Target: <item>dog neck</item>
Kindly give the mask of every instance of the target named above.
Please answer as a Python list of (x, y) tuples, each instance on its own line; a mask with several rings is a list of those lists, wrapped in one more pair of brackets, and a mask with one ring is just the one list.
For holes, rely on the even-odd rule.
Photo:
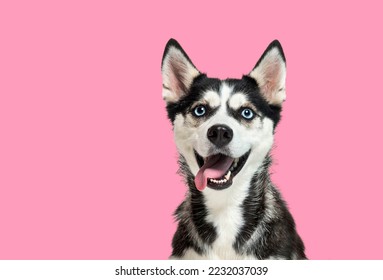
[[(267, 213), (267, 202), (270, 192), (269, 186), (270, 184), (269, 167), (271, 163), (270, 155), (267, 155), (260, 166), (255, 170), (248, 180), (233, 181), (233, 185), (226, 189), (221, 191), (208, 188), (201, 192), (195, 188), (194, 181), (194, 177), (186, 163), (181, 156), (180, 161), (180, 172), (184, 177), (189, 189), (186, 199), (181, 205), (179, 209), (183, 209), (187, 211), (180, 210), (176, 212), (177, 219), (187, 220), (194, 224), (192, 228), (197, 231), (192, 235), (197, 236), (203, 246), (200, 248), (207, 248), (225, 254), (236, 251), (240, 252), (244, 249), (244, 244), (250, 240), (253, 232), (256, 227)], [(222, 258), (231, 258), (231, 256), (222, 255)]]

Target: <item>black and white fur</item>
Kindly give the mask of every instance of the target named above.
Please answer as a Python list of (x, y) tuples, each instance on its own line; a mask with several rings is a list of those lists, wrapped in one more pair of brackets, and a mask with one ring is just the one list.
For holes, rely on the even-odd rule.
[[(286, 67), (285, 57), (280, 42), (272, 41), (251, 72), (240, 79), (231, 79), (221, 80), (208, 77), (197, 69), (176, 40), (170, 39), (166, 46), (162, 60), (163, 98), (166, 103), (168, 116), (173, 125), (175, 140), (179, 154), (180, 172), (183, 176), (188, 187), (186, 197), (175, 213), (179, 225), (172, 241), (173, 250), (171, 259), (305, 259), (304, 245), (295, 228), (295, 223), (280, 194), (270, 180), (269, 169), (271, 163), (270, 152), (273, 144), (274, 130), (280, 119), (282, 104), (286, 98), (285, 89)], [(196, 188), (195, 177), (203, 161), (215, 154), (219, 154), (236, 159), (242, 159), (244, 165), (232, 180), (228, 187), (221, 188), (210, 180), (210, 185), (201, 191)], [(229, 143), (217, 146), (207, 136), (211, 126), (222, 125), (229, 128), (232, 133)], [(253, 119), (246, 119), (242, 116), (244, 108), (249, 108), (254, 114)], [(196, 106), (203, 106), (206, 113), (202, 116), (195, 116)]]

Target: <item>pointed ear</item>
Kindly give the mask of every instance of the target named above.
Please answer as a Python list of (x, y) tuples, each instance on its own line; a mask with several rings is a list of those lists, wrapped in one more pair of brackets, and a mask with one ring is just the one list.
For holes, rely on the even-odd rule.
[(286, 75), (286, 62), (282, 47), (278, 40), (274, 40), (267, 48), (257, 63), (254, 68), (248, 75), (257, 81), (258, 85), (260, 88), (261, 93), (268, 103), (274, 105), (278, 106), (282, 106), (283, 101), (286, 99), (285, 85)]
[(167, 44), (165, 48), (164, 54), (162, 60), (162, 68), (163, 90), (162, 94), (163, 98), (167, 103), (172, 102), (176, 102), (188, 93), (191, 85), (195, 77), (199, 76), (201, 74), (193, 64), (185, 52), (176, 40), (170, 39)]

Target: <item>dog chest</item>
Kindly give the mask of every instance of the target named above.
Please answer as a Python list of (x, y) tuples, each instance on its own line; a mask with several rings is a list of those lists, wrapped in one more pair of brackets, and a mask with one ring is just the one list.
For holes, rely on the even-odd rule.
[(212, 257), (220, 259), (238, 259), (238, 255), (233, 247), (239, 232), (244, 223), (243, 218), (242, 204), (245, 194), (238, 193), (234, 193), (229, 190), (218, 193), (214, 193), (207, 191), (205, 194), (205, 198), (208, 214), (206, 220), (214, 225), (218, 236), (211, 246), (211, 251)]

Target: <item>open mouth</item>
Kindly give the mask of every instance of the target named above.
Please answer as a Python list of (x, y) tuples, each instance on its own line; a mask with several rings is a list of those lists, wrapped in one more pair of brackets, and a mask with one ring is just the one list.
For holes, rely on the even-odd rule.
[(195, 184), (197, 189), (201, 191), (205, 189), (207, 186), (213, 189), (218, 190), (222, 190), (227, 188), (231, 186), (233, 178), (239, 173), (246, 162), (250, 152), (250, 150), (242, 156), (238, 158), (233, 158), (223, 154), (217, 154), (209, 156), (206, 158), (201, 157), (195, 150), (195, 155), (200, 169), (195, 177)]

